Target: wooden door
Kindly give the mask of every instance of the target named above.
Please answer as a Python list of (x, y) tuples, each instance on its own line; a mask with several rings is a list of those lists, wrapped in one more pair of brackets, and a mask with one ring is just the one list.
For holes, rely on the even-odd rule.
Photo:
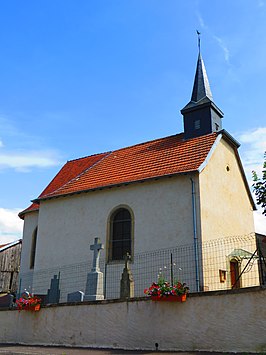
[(230, 263), (230, 267), (231, 283), (231, 287), (234, 288), (240, 288), (239, 270), (239, 265), (238, 261), (234, 260), (231, 260)]

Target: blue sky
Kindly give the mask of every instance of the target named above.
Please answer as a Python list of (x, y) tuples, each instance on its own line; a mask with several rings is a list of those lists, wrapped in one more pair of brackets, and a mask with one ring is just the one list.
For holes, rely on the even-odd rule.
[[(181, 132), (183, 128), (180, 111), (190, 100), (198, 51), (196, 29), (201, 32), (202, 53), (215, 102), (224, 113), (223, 127), (241, 143), (240, 153), (249, 181), (253, 169), (261, 171), (263, 154), (266, 149), (266, 113), (264, 104), (266, 92), (266, 0), (191, 0), (187, 1), (169, 0), (89, 0), (30, 0), (24, 1), (14, 0), (0, 3), (0, 244), (22, 237), (22, 223), (17, 216), (17, 212), (29, 206), (31, 199), (35, 199), (67, 160), (106, 151)], [(266, 233), (266, 219), (258, 212), (255, 218), (257, 231)]]

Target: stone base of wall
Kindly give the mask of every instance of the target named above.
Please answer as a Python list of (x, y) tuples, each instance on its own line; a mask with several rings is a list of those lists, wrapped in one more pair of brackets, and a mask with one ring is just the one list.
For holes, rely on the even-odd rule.
[(47, 306), (36, 312), (10, 310), (0, 312), (0, 343), (6, 344), (55, 345), (62, 346), (131, 349), (154, 350), (157, 342), (159, 350), (178, 351), (204, 351), (257, 353), (266, 352), (266, 309), (265, 305), (266, 295), (266, 289), (258, 288), (252, 288), (235, 291), (213, 292), (190, 295), (185, 303), (154, 302), (146, 298), (133, 299), (123, 302), (118, 300), (110, 301), (85, 302), (81, 304), (63, 304), (56, 306)]

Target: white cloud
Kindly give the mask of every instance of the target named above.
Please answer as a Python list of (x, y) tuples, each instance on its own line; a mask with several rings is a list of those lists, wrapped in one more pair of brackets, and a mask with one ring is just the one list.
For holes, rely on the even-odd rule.
[(218, 43), (220, 47), (223, 51), (225, 60), (228, 64), (229, 62), (230, 53), (224, 41), (225, 40), (223, 40), (219, 37), (215, 35), (213, 35), (213, 37)]
[(255, 129), (245, 132), (238, 134), (237, 138), (241, 144), (241, 151), (242, 161), (246, 171), (249, 178), (251, 178), (251, 174), (254, 169), (259, 175), (262, 169), (264, 153), (266, 150), (266, 127), (260, 127)]
[(0, 244), (3, 244), (17, 240), (22, 238), (23, 222), (18, 216), (18, 213), (23, 209), (10, 209), (0, 208)]
[(266, 216), (262, 215), (261, 210), (257, 210), (259, 211), (255, 211), (254, 214), (255, 231), (258, 233), (262, 234), (266, 234)]
[(230, 53), (228, 48), (226, 44), (223, 39), (214, 34), (212, 30), (206, 25), (203, 18), (199, 12), (197, 12), (198, 22), (199, 20), (200, 27), (210, 34), (214, 40), (218, 43), (219, 46), (222, 50), (224, 54), (225, 61), (228, 63), (229, 63)]
[(0, 170), (8, 168), (14, 169), (18, 171), (25, 172), (29, 171), (32, 168), (45, 168), (55, 166), (60, 163), (56, 153), (52, 151), (29, 151), (19, 152), (13, 151), (15, 152), (3, 152), (0, 156)]
[[(244, 168), (252, 192), (252, 171), (255, 170), (260, 177), (261, 175), (264, 158), (264, 153), (266, 150), (266, 127), (261, 127), (237, 134), (237, 138), (241, 144), (240, 151)], [(258, 211), (254, 212), (255, 231), (259, 233), (266, 234), (266, 216), (262, 215), (262, 211), (258, 206)], [(253, 192), (254, 201), (256, 201), (256, 198)]]
[[(0, 172), (4, 169), (13, 169), (22, 172), (27, 172), (34, 168), (49, 168), (60, 164), (58, 152), (54, 150), (44, 147), (43, 149), (43, 143), (41, 138), (37, 136), (30, 136), (20, 131), (12, 121), (4, 116), (0, 116), (0, 131), (2, 136), (0, 140)], [(3, 137), (5, 142), (5, 146), (3, 143)], [(36, 150), (35, 147), (39, 147)]]
[(203, 18), (199, 12), (197, 12), (197, 15), (199, 23), (201, 28), (206, 29), (207, 29), (207, 26), (206, 26), (204, 21)]

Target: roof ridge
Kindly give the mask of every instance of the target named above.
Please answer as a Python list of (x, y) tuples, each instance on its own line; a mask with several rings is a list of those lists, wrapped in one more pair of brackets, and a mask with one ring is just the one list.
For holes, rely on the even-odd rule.
[(77, 161), (83, 159), (92, 157), (104, 154), (108, 154), (112, 151), (105, 151), (107, 152), (96, 153), (94, 154), (81, 157), (69, 160), (67, 160), (67, 163)]
[[(61, 174), (62, 170), (63, 169), (69, 164), (77, 162), (82, 159), (88, 159), (94, 157), (109, 154), (107, 153), (99, 153), (97, 154), (93, 154), (93, 155), (81, 158), (79, 158), (72, 160), (66, 162), (56, 174), (54, 177), (50, 182), (42, 191), (36, 199), (35, 199), (31, 201), (36, 201), (37, 199), (43, 195), (45, 195), (44, 196), (49, 194), (53, 192), (51, 190), (49, 193), (45, 192), (53, 183), (57, 178)], [(55, 190), (53, 191), (57, 191), (61, 186)], [(77, 175), (76, 176), (77, 178)]]
[(167, 136), (154, 139), (149, 140), (144, 142), (138, 143), (124, 147), (111, 151), (111, 153), (113, 153), (126, 149), (135, 147), (144, 145), (150, 143), (165, 139), (173, 137), (180, 136), (184, 135), (184, 132), (180, 133), (179, 133)]
[(116, 153), (115, 152), (130, 148), (143, 145), (154, 142), (160, 140), (173, 137), (180, 135), (181, 136), (185, 133), (183, 132), (179, 133), (166, 136), (153, 139), (147, 141), (134, 144), (123, 147), (117, 149), (106, 151), (107, 152), (98, 153), (82, 157), (66, 161), (68, 162), (66, 163), (77, 161), (82, 159), (91, 157), (103, 154), (107, 154), (105, 155), (108, 156), (112, 153)]
[[(80, 173), (55, 190), (54, 190), (51, 192), (42, 196), (40, 195), (37, 199), (33, 200), (33, 202), (38, 200), (40, 196), (41, 198), (45, 198), (43, 197), (48, 196), (55, 193), (59, 191), (63, 188), (69, 184), (73, 181), (78, 180), (80, 177), (81, 176), (94, 167), (99, 163), (112, 154), (112, 151), (108, 152), (110, 153), (99, 153), (101, 154), (105, 154), (101, 159), (97, 161), (86, 169), (84, 170)], [(98, 155), (100, 154), (95, 154)], [(90, 157), (89, 155), (88, 157)]]

